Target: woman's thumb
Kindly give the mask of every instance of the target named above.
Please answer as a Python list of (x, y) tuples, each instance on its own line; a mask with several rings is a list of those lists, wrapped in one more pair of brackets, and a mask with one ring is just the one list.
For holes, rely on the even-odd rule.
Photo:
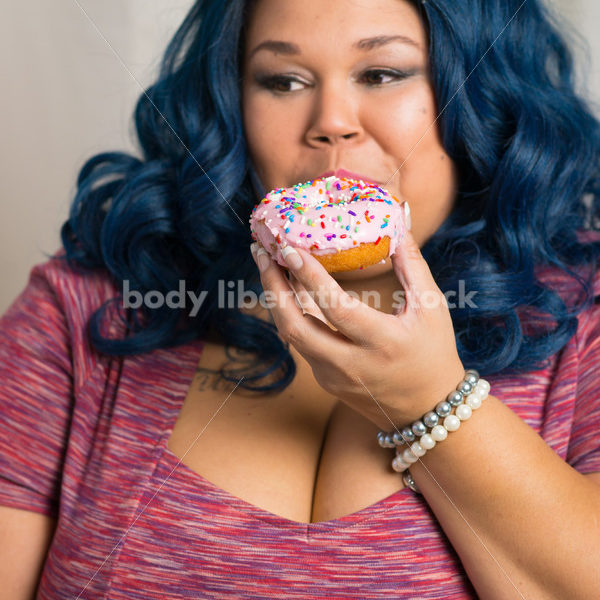
[(405, 201), (405, 228), (404, 235), (399, 239), (394, 253), (391, 257), (392, 264), (397, 278), (402, 284), (406, 293), (413, 296), (412, 300), (421, 301), (424, 294), (441, 293), (422, 254), (419, 246), (412, 234), (409, 204)]

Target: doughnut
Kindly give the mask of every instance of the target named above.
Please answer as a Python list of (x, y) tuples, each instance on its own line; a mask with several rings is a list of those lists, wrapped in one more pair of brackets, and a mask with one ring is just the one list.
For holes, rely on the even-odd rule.
[(394, 253), (399, 240), (405, 233), (405, 205), (383, 188), (371, 183), (342, 177), (331, 176), (326, 178), (312, 180), (289, 187), (272, 190), (253, 208), (250, 219), (251, 236), (255, 242), (259, 242), (277, 263), (286, 268), (281, 251), (287, 245), (302, 248), (315, 257), (329, 273), (361, 269), (381, 262)]

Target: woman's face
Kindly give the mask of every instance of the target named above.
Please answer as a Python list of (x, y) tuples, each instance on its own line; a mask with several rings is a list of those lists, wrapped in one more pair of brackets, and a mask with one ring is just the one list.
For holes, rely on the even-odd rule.
[(362, 175), (387, 187), (398, 198), (410, 202), (413, 235), (420, 246), (436, 231), (451, 211), (455, 194), (455, 169), (441, 145), (436, 124), (436, 105), (428, 74), (428, 58), (426, 34), (415, 8), (402, 0), (257, 0), (248, 24), (243, 67), (243, 120), (251, 158), (266, 190), (289, 186), (341, 169)]

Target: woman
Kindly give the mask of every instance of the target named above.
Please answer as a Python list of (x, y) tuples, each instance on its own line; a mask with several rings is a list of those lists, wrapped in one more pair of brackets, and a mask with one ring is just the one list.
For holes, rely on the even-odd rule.
[[(62, 232), (65, 252), (33, 270), (29, 284), (2, 319), (3, 442), (2, 481), (3, 526), (37, 540), (8, 575), (32, 596), (41, 572), (37, 598), (263, 598), (290, 595), (302, 598), (591, 598), (600, 584), (594, 562), (599, 553), (600, 459), (598, 380), (593, 368), (600, 355), (600, 312), (594, 302), (600, 291), (595, 267), (599, 246), (593, 231), (598, 199), (599, 124), (573, 91), (571, 57), (539, 2), (408, 0), (197, 1), (167, 51), (158, 82), (140, 99), (135, 116), (144, 158), (114, 153), (92, 157), (80, 172), (77, 196)], [(395, 255), (373, 268), (331, 276), (309, 255), (298, 248), (290, 277), (251, 241), (247, 218), (266, 190), (346, 170), (383, 184), (411, 207), (411, 226)], [(400, 431), (445, 399), (473, 367), (490, 383), (489, 395), (471, 418), (410, 466), (410, 479), (390, 467), (395, 453), (378, 446), (378, 432)], [(225, 306), (218, 296), (235, 281), (277, 299), (269, 305)], [(296, 290), (321, 293), (307, 311), (330, 322), (336, 330), (283, 299), (291, 283)], [(163, 301), (173, 291), (206, 293), (200, 311)], [(380, 306), (343, 301), (375, 290)], [(472, 294), (454, 307), (445, 301), (461, 287)], [(399, 288), (406, 302), (393, 303)], [(45, 515), (43, 524), (24, 515)]]

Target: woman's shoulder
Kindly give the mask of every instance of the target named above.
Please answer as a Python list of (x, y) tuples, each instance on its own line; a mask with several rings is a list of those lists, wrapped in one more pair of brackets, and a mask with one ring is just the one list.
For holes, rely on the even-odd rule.
[[(28, 280), (24, 288), (0, 318), (0, 337), (5, 351), (9, 347), (19, 354), (26, 357), (31, 352), (39, 352), (42, 357), (51, 354), (77, 366), (77, 377), (83, 380), (96, 363), (98, 357), (92, 346), (88, 331), (89, 319), (104, 303), (119, 297), (120, 291), (107, 269), (87, 269), (68, 262), (65, 257), (65, 251), (61, 250), (46, 260), (35, 265), (30, 270)], [(118, 337), (124, 335), (125, 323), (115, 312), (121, 310), (118, 300), (109, 305), (100, 322), (100, 328), (103, 336)]]
[[(588, 338), (600, 335), (600, 265), (589, 263), (569, 267), (569, 272), (552, 265), (536, 265), (534, 272), (537, 283), (543, 287), (556, 293), (561, 299), (569, 311), (576, 312), (578, 321), (577, 334), (578, 343), (586, 344)], [(600, 231), (578, 231), (578, 239), (583, 242), (596, 241), (600, 242)], [(528, 305), (528, 307), (520, 307), (519, 312), (526, 322), (529, 317), (535, 318), (539, 311)]]
[(535, 276), (537, 281), (546, 288), (557, 292), (565, 303), (570, 306), (580, 301), (584, 292), (582, 281), (591, 284), (590, 292), (595, 297), (600, 295), (600, 268), (589, 265), (581, 265), (583, 266), (570, 267), (572, 274), (556, 267), (543, 266), (535, 269)]
[(45, 278), (51, 283), (59, 285), (63, 284), (80, 285), (83, 283), (90, 288), (91, 293), (101, 292), (104, 290), (108, 292), (114, 292), (118, 290), (114, 280), (106, 267), (88, 268), (81, 265), (75, 261), (68, 259), (65, 249), (61, 247), (44, 261), (36, 264), (32, 267), (31, 272), (35, 275), (39, 275)]
[[(582, 291), (582, 287), (574, 275), (588, 282), (591, 280), (593, 293), (594, 297), (600, 295), (600, 265), (585, 264), (569, 267), (573, 274), (566, 273), (566, 271), (555, 266), (548, 265), (536, 266), (535, 271), (536, 279), (546, 287), (550, 288), (559, 293), (565, 302), (573, 301), (577, 301), (577, 297)], [(577, 232), (578, 240), (583, 243), (596, 242), (600, 242), (600, 231), (588, 230), (582, 230)]]
[(22, 295), (30, 296), (48, 302), (53, 302), (62, 309), (67, 319), (74, 321), (86, 321), (92, 313), (104, 303), (118, 296), (121, 292), (114, 279), (106, 268), (86, 268), (66, 259), (66, 251), (62, 248), (45, 261), (34, 265), (30, 270), (28, 283)]

